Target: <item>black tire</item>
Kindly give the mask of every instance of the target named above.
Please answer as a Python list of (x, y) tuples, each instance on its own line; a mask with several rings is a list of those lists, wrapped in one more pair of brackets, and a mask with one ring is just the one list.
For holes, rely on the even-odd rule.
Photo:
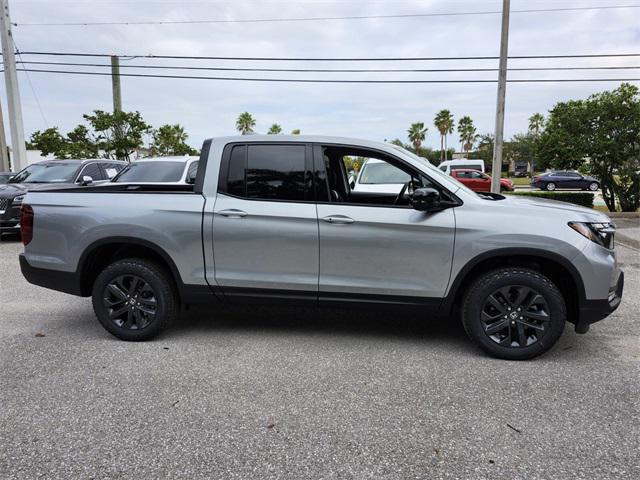
[(552, 182), (550, 182), (544, 185), (544, 190), (551, 191), (555, 191), (557, 187), (556, 183)]
[(599, 188), (599, 184), (596, 182), (592, 182), (588, 185), (587, 189), (590, 191), (594, 192), (598, 190)]
[(170, 275), (165, 269), (150, 261), (139, 259), (125, 259), (113, 263), (100, 273), (94, 283), (92, 293), (93, 308), (98, 319), (106, 330), (119, 339), (129, 341), (145, 341), (155, 337), (179, 315), (179, 301)]
[(524, 360), (533, 358), (546, 352), (557, 342), (563, 332), (567, 316), (564, 298), (558, 288), (544, 275), (530, 269), (513, 267), (491, 271), (478, 278), (471, 284), (464, 297), (462, 308), (462, 320), (465, 330), (472, 341), (488, 354), (494, 357), (511, 360)]

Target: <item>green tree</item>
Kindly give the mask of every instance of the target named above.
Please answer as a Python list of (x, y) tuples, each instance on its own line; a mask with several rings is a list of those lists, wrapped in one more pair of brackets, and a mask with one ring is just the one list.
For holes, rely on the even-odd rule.
[(295, 130), (294, 128), (291, 132), (292, 135), (299, 135), (301, 134), (301, 130), (297, 128)]
[(58, 127), (52, 127), (42, 131), (36, 131), (31, 135), (30, 142), (30, 147), (41, 151), (42, 154), (46, 156), (51, 154), (60, 159), (68, 158), (66, 155), (66, 138), (59, 132)]
[(459, 120), (457, 130), (458, 132), (462, 150), (465, 152), (469, 152), (473, 149), (474, 144), (478, 137), (473, 121), (469, 116), (464, 116)]
[(129, 161), (131, 155), (139, 148), (143, 147), (143, 135), (151, 131), (151, 127), (143, 120), (142, 116), (139, 111), (132, 112), (116, 111), (112, 113), (99, 110), (94, 110), (92, 115), (87, 114), (83, 115), (84, 119), (88, 121), (94, 132), (94, 137), (98, 150), (100, 150), (105, 158), (112, 158)]
[(94, 158), (98, 158), (98, 147), (95, 141), (92, 137), (87, 127), (83, 125), (79, 125), (65, 136), (61, 135), (56, 127), (49, 128), (42, 132), (38, 131), (34, 132), (31, 136), (30, 148), (31, 147), (41, 151), (43, 155), (47, 155), (51, 154), (60, 159), (73, 159)]
[(410, 127), (407, 131), (409, 140), (413, 146), (415, 152), (419, 152), (418, 151), (426, 137), (428, 129), (429, 128), (425, 127), (423, 122), (415, 122), (417, 123), (412, 123)]
[(245, 135), (253, 132), (253, 127), (255, 127), (256, 122), (252, 115), (248, 112), (241, 113), (236, 121), (236, 129), (243, 135)]
[(494, 141), (494, 134), (483, 134), (478, 137), (478, 146), (474, 156), (479, 159), (482, 159), (487, 167), (492, 164), (493, 157)]
[(166, 124), (153, 131), (152, 136), (152, 142), (150, 148), (151, 154), (159, 156), (182, 155), (196, 155), (197, 151), (186, 143), (188, 136), (184, 129), (181, 125), (177, 124), (172, 125)]
[(266, 134), (277, 135), (282, 133), (282, 128), (279, 124), (275, 123), (274, 124), (273, 123)]
[(640, 95), (638, 87), (624, 82), (617, 89), (594, 94), (584, 100), (573, 100), (556, 104), (551, 111), (545, 129), (540, 138), (540, 156), (556, 168), (562, 169), (587, 167), (591, 174), (599, 178), (605, 202), (610, 211), (615, 211), (617, 202), (623, 211), (636, 211), (640, 205)]
[(438, 112), (434, 120), (434, 124), (440, 133), (440, 143), (441, 161), (447, 161), (447, 135), (453, 133), (454, 125), (455, 125), (454, 118), (450, 111), (446, 109), (444, 109)]

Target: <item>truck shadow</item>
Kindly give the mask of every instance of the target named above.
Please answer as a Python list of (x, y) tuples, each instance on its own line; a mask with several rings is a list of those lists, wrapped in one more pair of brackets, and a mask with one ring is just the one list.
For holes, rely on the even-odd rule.
[(273, 307), (272, 306), (226, 307), (210, 308), (196, 307), (182, 313), (180, 320), (176, 322), (163, 334), (164, 338), (191, 335), (196, 332), (231, 331), (264, 331), (300, 334), (323, 334), (343, 336), (363, 336), (426, 341), (430, 340), (463, 345), (468, 349), (473, 349), (458, 318), (441, 319), (427, 318), (415, 312), (344, 309), (329, 308)]

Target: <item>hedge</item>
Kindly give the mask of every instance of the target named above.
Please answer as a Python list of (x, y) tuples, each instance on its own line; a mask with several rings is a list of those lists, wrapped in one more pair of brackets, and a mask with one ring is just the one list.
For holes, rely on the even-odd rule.
[(589, 208), (593, 208), (594, 204), (594, 194), (587, 192), (563, 192), (555, 191), (551, 192), (533, 191), (516, 191), (509, 194), (514, 195), (528, 196), (542, 198), (570, 203), (582, 206)]

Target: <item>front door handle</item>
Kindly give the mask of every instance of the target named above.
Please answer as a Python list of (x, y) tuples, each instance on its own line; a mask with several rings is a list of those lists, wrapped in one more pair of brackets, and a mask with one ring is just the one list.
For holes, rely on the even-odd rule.
[(248, 215), (247, 214), (247, 213), (241, 210), (235, 209), (225, 209), (227, 210), (222, 210), (218, 212), (216, 212), (220, 215), (230, 218), (242, 218)]
[(341, 215), (332, 215), (322, 218), (322, 220), (328, 223), (335, 224), (351, 224), (355, 222), (355, 220), (347, 216)]

